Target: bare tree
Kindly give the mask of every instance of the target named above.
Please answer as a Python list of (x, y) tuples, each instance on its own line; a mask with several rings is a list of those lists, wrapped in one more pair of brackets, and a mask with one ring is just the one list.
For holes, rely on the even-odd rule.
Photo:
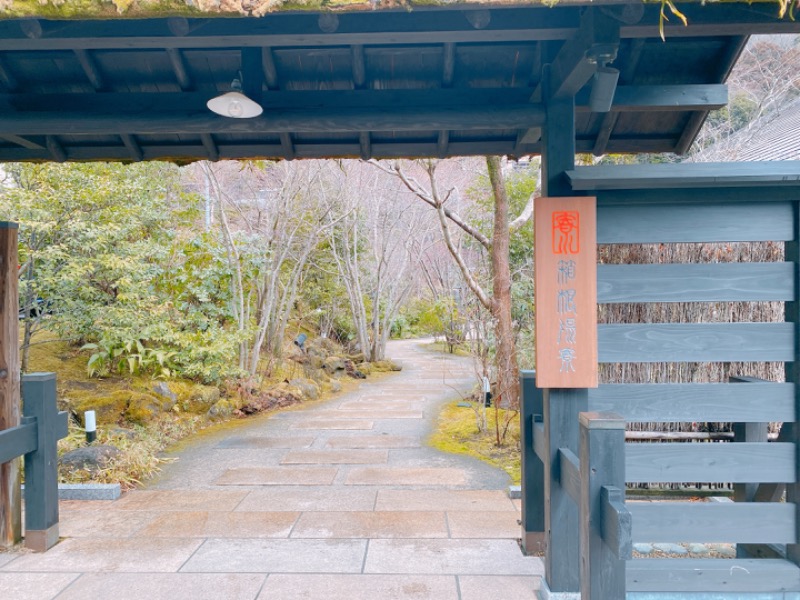
[[(497, 374), (497, 396), (502, 398), (509, 407), (516, 409), (519, 405), (518, 369), (515, 334), (512, 320), (511, 301), (511, 276), (509, 258), (510, 233), (529, 221), (532, 215), (533, 195), (518, 217), (510, 221), (508, 197), (506, 191), (500, 157), (487, 157), (486, 162), (494, 199), (493, 230), (491, 239), (446, 204), (459, 193), (454, 185), (443, 193), (436, 172), (441, 163), (433, 160), (418, 162), (428, 180), (423, 185), (402, 163), (387, 163), (371, 161), (374, 166), (399, 178), (408, 189), (424, 202), (436, 210), (442, 236), (449, 252), (459, 269), (467, 285), (483, 307), (492, 315), (496, 350), (495, 363)], [(491, 294), (480, 284), (479, 277), (469, 265), (451, 230), (451, 223), (477, 242), (491, 257)]]
[(359, 345), (368, 361), (383, 360), (392, 324), (401, 306), (413, 288), (415, 280), (411, 272), (414, 265), (418, 264), (426, 245), (428, 236), (424, 216), (394, 181), (386, 178), (356, 162), (341, 163), (344, 179), (341, 186), (348, 191), (348, 200), (342, 208), (346, 212), (339, 225), (330, 229), (330, 245), (349, 299)]

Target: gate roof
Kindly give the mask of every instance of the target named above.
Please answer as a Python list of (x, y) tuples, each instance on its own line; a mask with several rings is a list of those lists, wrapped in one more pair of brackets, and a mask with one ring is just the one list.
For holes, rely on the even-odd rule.
[[(585, 6), (572, 3), (554, 7), (485, 5), (334, 13), (280, 12), (260, 17), (213, 17), (88, 20), (11, 19), (0, 22), (0, 161), (171, 160), (180, 163), (201, 159), (353, 157), (439, 157), (488, 154), (524, 155), (540, 153), (544, 109), (540, 99), (545, 86), (576, 99), (577, 152), (685, 152), (709, 111), (727, 103), (726, 78), (751, 33), (800, 31), (800, 23), (778, 19), (776, 5), (727, 3), (681, 6), (690, 23), (687, 28), (672, 16), (663, 42), (659, 35), (659, 6), (634, 3)], [(227, 90), (239, 71), (243, 74), (244, 91), (264, 107), (263, 115), (254, 119), (228, 119), (207, 111), (205, 101)], [(610, 46), (617, 56), (610, 64), (621, 72), (611, 112), (598, 114), (590, 109), (591, 76)], [(542, 66), (552, 62), (548, 77)]]

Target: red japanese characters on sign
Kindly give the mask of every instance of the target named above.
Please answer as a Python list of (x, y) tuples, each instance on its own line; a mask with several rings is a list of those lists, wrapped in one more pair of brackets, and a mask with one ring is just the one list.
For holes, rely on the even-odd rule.
[(535, 204), (535, 250), (536, 362), (536, 382), (539, 387), (556, 388), (576, 388), (597, 387), (596, 256), (596, 198), (572, 197), (568, 198), (537, 198)]

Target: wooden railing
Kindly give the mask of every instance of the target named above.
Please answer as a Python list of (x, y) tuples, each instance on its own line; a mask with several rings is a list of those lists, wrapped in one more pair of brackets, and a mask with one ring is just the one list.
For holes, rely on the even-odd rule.
[[(68, 416), (66, 412), (58, 412), (56, 405), (56, 376), (52, 373), (36, 373), (22, 376), (23, 419), (19, 426), (0, 431), (0, 465), (24, 455), (25, 495), (25, 546), (35, 551), (46, 551), (58, 541), (58, 474), (57, 441), (67, 435)], [(3, 506), (3, 511), (14, 511), (17, 507)]]

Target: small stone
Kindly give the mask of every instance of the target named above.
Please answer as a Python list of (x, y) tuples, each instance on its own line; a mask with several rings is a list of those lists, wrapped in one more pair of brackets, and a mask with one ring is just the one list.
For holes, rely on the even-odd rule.
[(335, 356), (330, 356), (324, 360), (322, 368), (329, 374), (334, 374), (345, 370), (346, 366), (345, 360), (339, 357)]
[(710, 549), (704, 544), (696, 543), (692, 543), (688, 545), (688, 549), (690, 553), (695, 554), (702, 555), (706, 555), (710, 554)]
[(164, 382), (157, 382), (153, 387), (153, 391), (157, 394), (164, 397), (168, 398), (172, 401), (173, 405), (176, 403), (178, 398), (176, 393), (171, 390), (168, 385)]
[(331, 392), (336, 393), (340, 392), (342, 389), (342, 384), (335, 380), (330, 381), (330, 386)]
[(311, 380), (297, 378), (290, 381), (290, 385), (296, 388), (301, 392), (302, 396), (308, 399), (315, 400), (319, 397), (319, 386)]
[(710, 551), (722, 557), (727, 558), (735, 558), (736, 554), (736, 551), (733, 545), (729, 544), (709, 544), (708, 546)]
[(680, 555), (688, 555), (688, 550), (682, 546), (677, 544), (669, 543), (659, 543), (652, 546), (659, 551), (667, 554)]
[(81, 469), (89, 471), (98, 471), (106, 467), (109, 461), (117, 457), (120, 452), (116, 447), (109, 445), (94, 445), (73, 450), (64, 454), (59, 460), (60, 464), (71, 469), (77, 470)]
[(633, 551), (634, 551), (640, 554), (651, 554), (654, 550), (652, 544), (642, 543), (637, 543), (632, 545)]

